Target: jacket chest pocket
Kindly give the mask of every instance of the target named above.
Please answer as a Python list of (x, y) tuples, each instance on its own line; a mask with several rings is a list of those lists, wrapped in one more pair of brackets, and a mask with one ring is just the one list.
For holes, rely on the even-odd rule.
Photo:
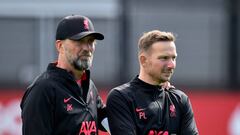
[(154, 125), (159, 125), (157, 126), (161, 125), (162, 121), (161, 119), (162, 115), (162, 108), (160, 104), (156, 102), (152, 102), (147, 105), (143, 107), (144, 106), (139, 106), (135, 108), (135, 114), (136, 120), (139, 126), (145, 125), (143, 126)]
[(64, 96), (60, 98), (59, 98), (56, 103), (56, 109), (55, 111), (56, 117), (63, 118), (61, 117), (66, 117), (68, 115), (79, 113), (81, 113), (87, 110), (86, 108), (87, 108), (85, 104), (86, 103), (83, 103), (78, 100), (72, 96)]

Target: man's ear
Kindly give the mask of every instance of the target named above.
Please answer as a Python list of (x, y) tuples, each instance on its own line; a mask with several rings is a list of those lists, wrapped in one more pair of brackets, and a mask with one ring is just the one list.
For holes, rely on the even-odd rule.
[(58, 52), (58, 53), (62, 53), (63, 51), (63, 47), (62, 40), (56, 40), (55, 43), (56, 48)]
[(139, 55), (139, 61), (141, 66), (145, 67), (146, 63), (147, 63), (147, 59), (146, 55), (142, 53), (142, 54)]

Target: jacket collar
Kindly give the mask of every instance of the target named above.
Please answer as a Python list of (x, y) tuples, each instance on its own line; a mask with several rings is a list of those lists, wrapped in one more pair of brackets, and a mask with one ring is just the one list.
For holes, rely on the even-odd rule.
[(80, 82), (80, 84), (87, 83), (88, 86), (90, 79), (90, 70), (85, 70), (85, 73), (83, 74), (81, 79), (79, 80), (75, 80), (74, 75), (73, 76), (72, 72), (70, 72), (64, 69), (60, 68), (55, 65), (57, 65), (56, 61), (55, 63), (49, 63), (49, 64), (47, 68), (48, 71), (53, 71), (53, 70), (57, 72), (57, 74), (63, 77), (64, 78), (77, 81), (78, 82)]
[(157, 85), (153, 85), (145, 82), (143, 80), (139, 79), (139, 75), (137, 75), (130, 83), (136, 86), (141, 86), (139, 87), (144, 88), (140, 90), (147, 91), (149, 92), (150, 91), (162, 90), (161, 86)]

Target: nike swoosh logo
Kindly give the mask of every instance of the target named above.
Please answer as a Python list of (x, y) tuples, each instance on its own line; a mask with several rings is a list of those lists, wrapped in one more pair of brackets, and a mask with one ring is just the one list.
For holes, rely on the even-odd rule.
[(68, 97), (70, 98), (64, 98), (64, 103), (66, 103), (73, 97)]
[(136, 108), (136, 112), (139, 112), (144, 110), (145, 109)]

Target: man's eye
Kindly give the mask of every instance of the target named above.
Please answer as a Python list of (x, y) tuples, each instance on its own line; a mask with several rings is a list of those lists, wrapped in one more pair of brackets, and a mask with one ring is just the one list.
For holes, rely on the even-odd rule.
[(160, 59), (165, 60), (169, 59), (167, 58), (169, 57), (160, 57)]
[(172, 60), (176, 60), (176, 57), (173, 57)]

